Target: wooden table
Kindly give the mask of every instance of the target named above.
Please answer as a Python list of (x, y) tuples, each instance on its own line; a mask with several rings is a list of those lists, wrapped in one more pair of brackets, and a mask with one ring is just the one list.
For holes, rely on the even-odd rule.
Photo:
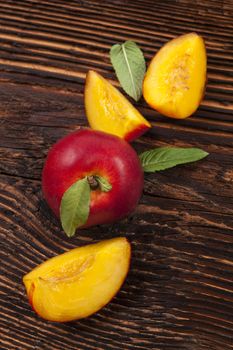
[[(1, 304), (1, 349), (68, 350), (80, 349), (123, 350), (133, 349), (176, 350), (223, 350), (233, 349), (233, 180), (233, 135), (232, 130), (233, 92), (233, 1), (201, 0), (192, 1), (114, 0), (110, 1), (90, 0), (79, 1), (51, 0), (1, 0), (0, 7), (0, 211), (1, 278), (0, 282)], [(149, 60), (159, 47), (173, 37), (195, 30), (205, 38), (208, 54), (208, 81), (206, 95), (198, 111), (190, 119), (177, 121), (163, 117), (149, 108), (143, 100), (137, 107), (153, 124), (153, 129), (132, 145), (139, 151), (162, 145), (191, 146), (200, 147), (210, 152), (210, 156), (202, 161), (155, 174), (146, 175), (144, 193), (136, 212), (127, 219), (116, 224), (83, 230), (73, 239), (66, 238), (59, 225), (43, 201), (41, 191), (41, 172), (48, 149), (57, 140), (82, 125), (87, 125), (83, 103), (83, 91), (86, 72), (90, 69), (95, 69), (106, 77), (116, 81), (109, 59), (109, 50), (112, 44), (130, 39), (138, 43)], [(67, 324), (48, 323), (37, 317), (28, 304), (21, 276), (46, 259), (73, 247), (125, 234), (132, 243), (133, 250), (132, 265), (126, 282), (120, 292), (109, 305), (90, 318)]]

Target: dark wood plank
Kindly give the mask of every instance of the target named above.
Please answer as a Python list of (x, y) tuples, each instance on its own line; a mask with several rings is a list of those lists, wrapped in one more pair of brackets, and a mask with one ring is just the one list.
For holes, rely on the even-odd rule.
[[(114, 0), (110, 2), (95, 0), (72, 1), (56, 0), (3, 0), (0, 5), (0, 230), (1, 241), (0, 314), (1, 349), (80, 350), (148, 349), (163, 350), (233, 350), (233, 164), (232, 160), (233, 148), (233, 48), (232, 44), (233, 24), (233, 1), (191, 1), (187, 0), (167, 1), (138, 0), (134, 1)], [(196, 31), (205, 37), (208, 54), (208, 82), (206, 96), (197, 112), (186, 120), (178, 121), (165, 118), (149, 108), (143, 100), (136, 106), (153, 123), (153, 129), (133, 144), (138, 152), (155, 146), (168, 145), (201, 147), (211, 153), (207, 160), (158, 173), (145, 176), (144, 194), (136, 211), (128, 218), (114, 225), (82, 230), (75, 238), (69, 239), (65, 237), (58, 222), (49, 211), (42, 198), (40, 181), (43, 164), (49, 147), (58, 139), (86, 123), (83, 102), (83, 90), (85, 75), (88, 69), (95, 69), (118, 85), (109, 61), (108, 52), (113, 43), (129, 39), (134, 40), (143, 48), (148, 61), (161, 45), (175, 36), (190, 31)], [(73, 247), (115, 236), (125, 234), (132, 243), (133, 255), (130, 273), (122, 289), (112, 302), (98, 313), (87, 319), (67, 324), (47, 323), (35, 315), (28, 304), (22, 282), (22, 276), (42, 261)]]

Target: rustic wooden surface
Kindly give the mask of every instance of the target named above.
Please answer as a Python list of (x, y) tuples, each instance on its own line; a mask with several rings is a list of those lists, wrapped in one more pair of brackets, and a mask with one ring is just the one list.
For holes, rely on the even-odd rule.
[[(233, 350), (233, 161), (232, 113), (233, 109), (233, 1), (201, 0), (155, 1), (151, 0), (113, 1), (95, 0), (74, 1), (56, 0), (2, 0), (0, 4), (0, 215), (1, 274), (0, 287), (1, 300), (0, 349), (75, 350), (153, 349), (158, 350)], [(109, 49), (113, 43), (131, 39), (141, 45), (148, 61), (161, 45), (174, 36), (195, 30), (205, 38), (208, 52), (208, 82), (206, 96), (198, 111), (189, 120), (177, 121), (164, 118), (148, 107), (142, 100), (137, 107), (153, 123), (153, 129), (133, 145), (139, 151), (160, 145), (197, 146), (211, 152), (207, 160), (146, 176), (144, 194), (136, 212), (130, 218), (115, 225), (83, 230), (73, 239), (66, 238), (59, 225), (46, 206), (41, 195), (41, 170), (49, 147), (58, 139), (86, 122), (83, 105), (83, 91), (85, 75), (88, 69), (95, 69), (105, 76), (116, 81), (108, 56)], [(44, 260), (67, 249), (122, 234), (128, 237), (133, 247), (133, 257), (130, 273), (121, 291), (108, 306), (90, 318), (67, 324), (48, 323), (35, 316), (26, 299), (21, 277), (32, 268)]]

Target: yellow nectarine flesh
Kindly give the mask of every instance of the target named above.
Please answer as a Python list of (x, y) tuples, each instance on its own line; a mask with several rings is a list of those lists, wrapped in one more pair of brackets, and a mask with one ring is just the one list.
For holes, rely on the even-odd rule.
[(205, 88), (207, 63), (206, 52), (204, 41), (200, 36), (195, 33), (190, 33), (181, 36), (170, 41), (159, 50), (152, 60), (147, 70), (143, 85), (143, 95), (145, 99), (150, 106), (166, 116), (179, 119), (185, 118), (191, 115), (198, 107), (203, 97)]
[(99, 243), (77, 248), (63, 254), (50, 259), (40, 265), (24, 276), (23, 280), (30, 303), (35, 311), (43, 318), (52, 321), (63, 322), (75, 320), (89, 316), (99, 310), (111, 300), (120, 288), (127, 274), (129, 267), (131, 251), (130, 245), (125, 238), (117, 238), (109, 240), (103, 241)]
[(89, 71), (86, 78), (85, 91), (85, 108), (88, 121), (92, 129), (103, 131), (112, 134), (116, 135), (128, 141), (131, 141), (141, 135), (151, 127), (150, 123), (146, 120), (132, 104), (125, 98), (123, 94), (113, 86), (110, 82), (94, 71)]

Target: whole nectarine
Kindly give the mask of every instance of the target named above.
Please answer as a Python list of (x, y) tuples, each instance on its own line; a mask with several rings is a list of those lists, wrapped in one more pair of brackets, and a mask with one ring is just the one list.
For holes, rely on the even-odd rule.
[[(119, 137), (102, 132), (89, 129), (81, 129), (70, 134), (62, 139), (53, 146), (49, 152), (44, 167), (42, 177), (42, 188), (44, 196), (49, 205), (55, 214), (60, 218), (60, 211), (61, 203), (64, 193), (75, 183), (81, 179), (87, 178), (92, 189), (90, 193), (90, 210), (87, 220), (82, 227), (89, 227), (95, 225), (113, 222), (125, 216), (133, 210), (139, 201), (143, 187), (143, 171), (138, 156), (132, 147), (124, 140)], [(102, 191), (98, 183), (92, 184), (92, 179), (99, 177), (103, 178), (110, 184), (111, 189), (107, 191)]]

